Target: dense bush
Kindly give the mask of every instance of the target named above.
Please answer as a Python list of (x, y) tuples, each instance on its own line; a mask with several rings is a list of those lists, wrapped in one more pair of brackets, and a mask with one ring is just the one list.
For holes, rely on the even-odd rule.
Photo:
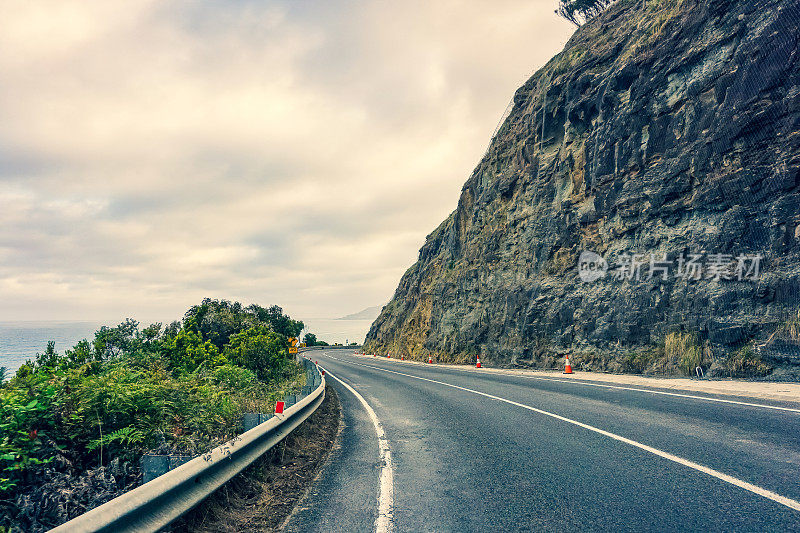
[(296, 337), (303, 324), (283, 315), (279, 307), (264, 308), (206, 299), (201, 305), (190, 308), (183, 321), (164, 328), (159, 323), (140, 330), (138, 323), (130, 319), (115, 327), (101, 327), (92, 341), (84, 340), (63, 354), (56, 353), (53, 342), (0, 387), (0, 508), (4, 508), (0, 529), (13, 524), (14, 499), (37, 483), (45, 470), (56, 468), (75, 476), (114, 460), (136, 461), (141, 454), (158, 447), (163, 452), (198, 454), (238, 433), (240, 416), (244, 412), (269, 411), (277, 398), (302, 385), (303, 373), (288, 355), (287, 333)]
[(304, 327), (303, 322), (293, 320), (284, 314), (279, 306), (273, 306), (265, 308), (255, 304), (245, 307), (237, 302), (230, 302), (223, 300), (204, 299), (201, 304), (190, 308), (184, 316), (184, 322), (193, 321), (204, 340), (208, 340), (220, 350), (229, 342), (231, 335), (258, 325), (265, 325), (276, 333), (285, 337), (297, 337)]
[(306, 346), (310, 347), (317, 346), (329, 346), (329, 343), (318, 339), (316, 335), (312, 333), (306, 333), (303, 338), (303, 342)]
[(287, 357), (289, 345), (287, 338), (272, 331), (267, 326), (261, 325), (249, 328), (243, 332), (232, 335), (229, 343), (225, 348), (225, 355), (234, 363), (253, 372), (261, 381), (268, 381), (281, 378), (289, 362)]

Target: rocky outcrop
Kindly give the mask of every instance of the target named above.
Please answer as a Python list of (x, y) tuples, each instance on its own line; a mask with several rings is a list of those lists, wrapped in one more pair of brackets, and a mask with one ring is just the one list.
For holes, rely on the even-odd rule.
[[(527, 81), (514, 95), (513, 108), (462, 190), (457, 209), (427, 238), (417, 261), (402, 278), (394, 296), (371, 327), (365, 348), (381, 353), (392, 352), (418, 358), (432, 355), (454, 361), (480, 356), (496, 363), (552, 364), (567, 351), (600, 369), (616, 370), (631, 353), (657, 345), (672, 331), (696, 332), (714, 358), (752, 341), (757, 349), (792, 318), (800, 306), (800, 164), (800, 5), (794, 0), (621, 0), (599, 17), (579, 29), (561, 52)], [(578, 262), (583, 251), (592, 251), (608, 263), (605, 275), (589, 282), (581, 279)], [(784, 362), (800, 362), (800, 353), (781, 351)], [(595, 260), (596, 276), (603, 274), (603, 260)], [(771, 351), (786, 345), (769, 340)]]

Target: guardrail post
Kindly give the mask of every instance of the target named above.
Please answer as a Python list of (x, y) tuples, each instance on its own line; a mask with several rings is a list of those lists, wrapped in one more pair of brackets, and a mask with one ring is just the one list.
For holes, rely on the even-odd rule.
[(261, 413), (244, 413), (242, 422), (243, 428), (245, 432), (255, 427), (261, 423)]
[(190, 455), (156, 455), (146, 454), (141, 457), (140, 461), (140, 465), (143, 475), (143, 484), (148, 482), (187, 462), (195, 457)]

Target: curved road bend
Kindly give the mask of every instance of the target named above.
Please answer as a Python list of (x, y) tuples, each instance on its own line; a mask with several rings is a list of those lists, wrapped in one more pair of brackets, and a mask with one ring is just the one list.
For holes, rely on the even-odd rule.
[[(345, 426), (339, 446), (314, 489), (284, 530), (292, 532), (332, 531), (512, 531), (623, 530), (800, 531), (800, 410), (798, 405), (742, 400), (797, 409), (788, 411), (631, 390), (452, 369), (355, 356), (343, 349), (307, 354), (336, 378), (328, 380), (339, 392)], [(388, 466), (378, 444), (388, 444), (393, 481), (387, 508), (386, 487), (379, 484)], [(376, 419), (386, 438), (378, 442)], [(363, 398), (375, 419), (354, 392)]]

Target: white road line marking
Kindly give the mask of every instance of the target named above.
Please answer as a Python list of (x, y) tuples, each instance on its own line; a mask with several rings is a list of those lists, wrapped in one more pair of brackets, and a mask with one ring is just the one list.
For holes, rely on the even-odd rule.
[[(800, 502), (789, 498), (708, 467), (633, 440), (569, 418), (524, 404), (475, 390), (443, 382), (359, 363), (342, 361), (343, 362), (424, 381), (438, 384), (472, 393), (519, 407), (566, 422), (616, 440), (693, 469), (768, 499), (797, 511), (800, 511)], [(333, 356), (327, 356), (340, 361)]]
[(378, 441), (381, 469), (379, 479), (378, 508), (378, 516), (375, 523), (375, 533), (388, 533), (392, 531), (393, 527), (393, 461), (387, 438), (383, 429), (382, 425), (375, 412), (362, 396), (351, 386), (326, 370), (326, 374), (336, 380), (346, 388), (358, 399), (365, 409), (373, 423)]
[(557, 382), (622, 390), (636, 391), (677, 397), (681, 397), (716, 402), (740, 405), (752, 407), (769, 409), (800, 413), (800, 409), (746, 402), (686, 394), (663, 391), (658, 391), (633, 387), (628, 387), (569, 380), (564, 380), (556, 378), (549, 378), (533, 376), (518, 376), (530, 379)]
[(635, 391), (668, 396), (680, 397), (715, 402), (740, 405), (751, 407), (770, 409), (796, 413), (800, 413), (800, 408), (793, 408), (763, 404), (716, 398), (680, 393), (654, 390), (641, 388), (620, 386), (597, 383), (591, 383), (581, 380), (563, 379), (524, 375), (520, 375), (505, 373), (492, 373), (442, 365), (437, 364), (433, 367), (444, 368), (450, 370), (454, 370), (479, 375), (495, 375), (555, 382), (621, 390)]

